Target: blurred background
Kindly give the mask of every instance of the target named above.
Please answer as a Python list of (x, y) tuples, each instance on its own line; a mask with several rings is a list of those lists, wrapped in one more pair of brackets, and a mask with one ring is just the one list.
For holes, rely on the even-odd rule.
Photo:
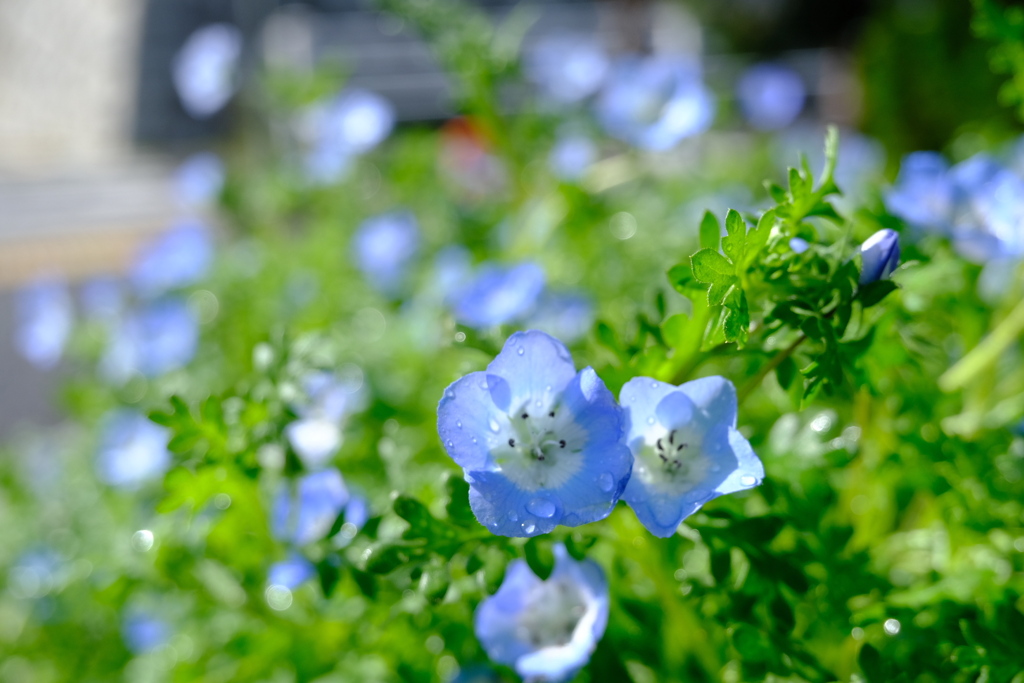
[[(421, 36), (397, 17), (359, 0), (296, 2), (268, 0), (6, 0), (0, 4), (0, 373), (0, 437), (24, 422), (47, 423), (57, 419), (52, 404), (56, 376), (71, 370), (38, 371), (14, 350), (14, 289), (38, 277), (60, 277), (77, 286), (94, 277), (123, 274), (144, 243), (181, 217), (183, 205), (173, 178), (177, 167), (191, 154), (211, 150), (229, 154), (246, 123), (246, 111), (258, 105), (257, 75), (268, 70), (307, 73), (331, 64), (346, 75), (348, 84), (382, 95), (393, 107), (400, 126), (438, 126), (454, 114), (451, 83)], [(902, 154), (912, 150), (951, 147), (954, 157), (964, 158), (1013, 129), (1012, 115), (996, 103), (997, 83), (987, 68), (985, 44), (970, 35), (971, 11), (967, 3), (950, 0), (857, 0), (825, 4), (810, 0), (738, 0), (659, 2), (644, 0), (517, 3), (489, 0), (480, 4), (496, 22), (514, 16), (510, 34), (523, 28), (524, 55), (558, 37), (592, 42), (605, 54), (680, 54), (698, 57), (720, 105), (705, 145), (734, 146), (736, 137), (767, 129), (796, 138), (825, 121), (870, 135), (885, 172), (892, 176)], [(740, 97), (765, 100), (772, 110), (761, 120), (744, 118)], [(514, 108), (519, 94), (509, 91), (506, 105)]]

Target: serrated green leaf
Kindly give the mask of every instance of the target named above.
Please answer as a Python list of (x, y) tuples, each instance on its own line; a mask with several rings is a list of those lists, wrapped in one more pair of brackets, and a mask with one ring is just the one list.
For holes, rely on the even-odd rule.
[[(742, 264), (745, 258), (747, 235), (747, 224), (737, 210), (729, 209), (726, 218), (726, 228), (728, 235), (722, 239), (722, 246), (724, 254), (735, 264)], [(734, 272), (738, 273), (738, 268), (734, 266)]]
[(777, 184), (766, 181), (765, 183), (765, 187), (771, 197), (777, 204), (781, 204), (785, 202), (787, 198), (787, 191)]
[(733, 290), (734, 285), (731, 282), (726, 284), (714, 284), (709, 287), (707, 297), (708, 305), (712, 307), (722, 305)]
[(717, 251), (721, 234), (721, 228), (717, 218), (711, 211), (706, 211), (700, 224), (699, 231), (700, 246), (703, 248), (712, 249)]
[(697, 281), (709, 284), (732, 284), (735, 280), (735, 268), (731, 262), (715, 250), (709, 249), (702, 249), (691, 256), (691, 264), (694, 277)]

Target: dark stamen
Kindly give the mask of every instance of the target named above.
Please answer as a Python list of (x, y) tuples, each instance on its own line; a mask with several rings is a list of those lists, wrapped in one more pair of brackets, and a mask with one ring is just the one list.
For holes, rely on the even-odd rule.
[(683, 443), (676, 447), (676, 452), (689, 447), (687, 443)]
[(662, 443), (661, 438), (659, 438), (656, 443), (658, 451), (664, 451), (664, 448)]
[(566, 446), (566, 442), (565, 440), (561, 440), (560, 439), (559, 444), (561, 448), (565, 448)]
[(663, 453), (660, 453), (658, 454), (661, 460), (666, 463), (669, 461)]
[(674, 438), (675, 430), (671, 430), (669, 434), (669, 442), (670, 444), (674, 444)]
[(526, 419), (529, 417), (528, 413), (524, 412), (521, 416), (522, 419)]
[(549, 417), (553, 418), (554, 416), (555, 418), (555, 413), (556, 412), (553, 411), (549, 412)]
[(515, 447), (515, 442), (514, 438), (510, 438), (508, 441), (510, 447)]

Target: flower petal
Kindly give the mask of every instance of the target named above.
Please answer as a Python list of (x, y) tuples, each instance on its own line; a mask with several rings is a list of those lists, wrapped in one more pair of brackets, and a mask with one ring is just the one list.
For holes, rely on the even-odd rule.
[(711, 421), (725, 423), (735, 428), (737, 420), (737, 396), (735, 387), (732, 382), (720, 376), (709, 376), (681, 384), (679, 389), (689, 397), (697, 407), (703, 411)]
[(760, 484), (765, 475), (763, 464), (754, 452), (746, 438), (735, 429), (730, 429), (728, 436), (729, 445), (736, 462), (734, 468), (729, 474), (716, 488), (716, 494), (722, 495), (752, 488)]
[(466, 471), (466, 479), (470, 484), (469, 501), (474, 514), (480, 523), (497, 535), (516, 537), (530, 537), (551, 532), (562, 520), (565, 506), (560, 499), (544, 490), (532, 492), (519, 488), (500, 471)]
[(438, 407), (438, 432), (447, 453), (458, 465), (468, 470), (488, 469), (491, 463), (489, 436), (492, 432), (491, 422), (496, 419), (496, 409), (488, 387), (487, 374), (483, 372), (473, 372), (456, 381), (446, 389)]
[(575, 365), (567, 348), (558, 340), (543, 332), (532, 330), (524, 332), (516, 332), (509, 337), (499, 355), (488, 365), (487, 372), (502, 377), (508, 382), (513, 406), (531, 399), (539, 399), (547, 393), (561, 391), (576, 375)]
[(488, 656), (495, 662), (511, 666), (521, 657), (531, 651), (532, 646), (521, 639), (518, 630), (518, 617), (526, 603), (526, 596), (542, 582), (530, 569), (525, 560), (514, 560), (508, 566), (502, 585), (495, 594), (481, 602), (475, 614), (475, 631)]

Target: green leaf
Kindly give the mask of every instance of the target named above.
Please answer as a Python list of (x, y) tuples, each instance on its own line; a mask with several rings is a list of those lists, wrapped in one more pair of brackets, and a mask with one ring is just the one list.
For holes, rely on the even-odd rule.
[(859, 292), (857, 298), (865, 308), (871, 307), (881, 302), (886, 296), (898, 288), (896, 284), (890, 280), (880, 280), (864, 285)]
[(781, 593), (777, 593), (770, 605), (770, 611), (775, 620), (777, 625), (787, 633), (791, 632), (795, 625), (795, 618), (793, 610), (788, 602)]
[(549, 543), (542, 541), (540, 537), (532, 537), (525, 543), (524, 550), (526, 560), (532, 571), (542, 580), (546, 580), (550, 575), (553, 569), (554, 563), (554, 557)]
[(721, 234), (721, 230), (719, 222), (716, 216), (711, 211), (706, 211), (700, 224), (699, 230), (700, 244), (701, 248), (711, 249), (717, 251)]
[(881, 655), (877, 649), (869, 643), (865, 643), (862, 647), (858, 655), (858, 663), (866, 678), (871, 683), (881, 682), (886, 680), (883, 668), (883, 663)]
[(461, 475), (451, 473), (446, 480), (446, 489), (449, 499), (446, 508), (449, 518), (453, 523), (464, 527), (475, 528), (478, 524), (469, 504), (469, 486)]
[(792, 357), (788, 357), (781, 361), (776, 370), (776, 375), (780, 385), (783, 389), (788, 390), (792, 384), (795, 377), (798, 371), (796, 364)]
[(718, 252), (711, 249), (703, 249), (691, 256), (691, 263), (695, 279), (706, 284), (731, 284), (735, 281), (734, 268), (733, 264)]
[(734, 285), (730, 282), (725, 284), (713, 284), (708, 289), (707, 298), (709, 307), (721, 306), (733, 290)]
[(726, 218), (726, 228), (728, 236), (722, 239), (722, 247), (725, 254), (736, 266), (733, 271), (738, 274), (738, 267), (745, 259), (747, 236), (747, 224), (737, 210), (729, 209)]
[(419, 501), (407, 495), (398, 495), (393, 502), (393, 508), (396, 514), (410, 524), (410, 531), (419, 537), (430, 531), (436, 521), (425, 506)]
[(444, 597), (449, 587), (451, 580), (450, 574), (447, 563), (440, 562), (427, 565), (420, 577), (419, 588), (422, 594), (429, 600), (434, 603), (440, 602)]
[(764, 633), (746, 624), (741, 624), (733, 628), (731, 636), (733, 646), (745, 661), (759, 663), (768, 661), (772, 658), (773, 648), (770, 641)]
[(365, 551), (362, 557), (366, 571), (377, 574), (388, 574), (408, 562), (410, 558), (405, 548), (387, 543), (376, 543)]
[(774, 210), (770, 210), (762, 214), (755, 228), (750, 231), (747, 236), (746, 253), (742, 267), (745, 268), (749, 266), (760, 253), (767, 243), (776, 220), (776, 214)]

